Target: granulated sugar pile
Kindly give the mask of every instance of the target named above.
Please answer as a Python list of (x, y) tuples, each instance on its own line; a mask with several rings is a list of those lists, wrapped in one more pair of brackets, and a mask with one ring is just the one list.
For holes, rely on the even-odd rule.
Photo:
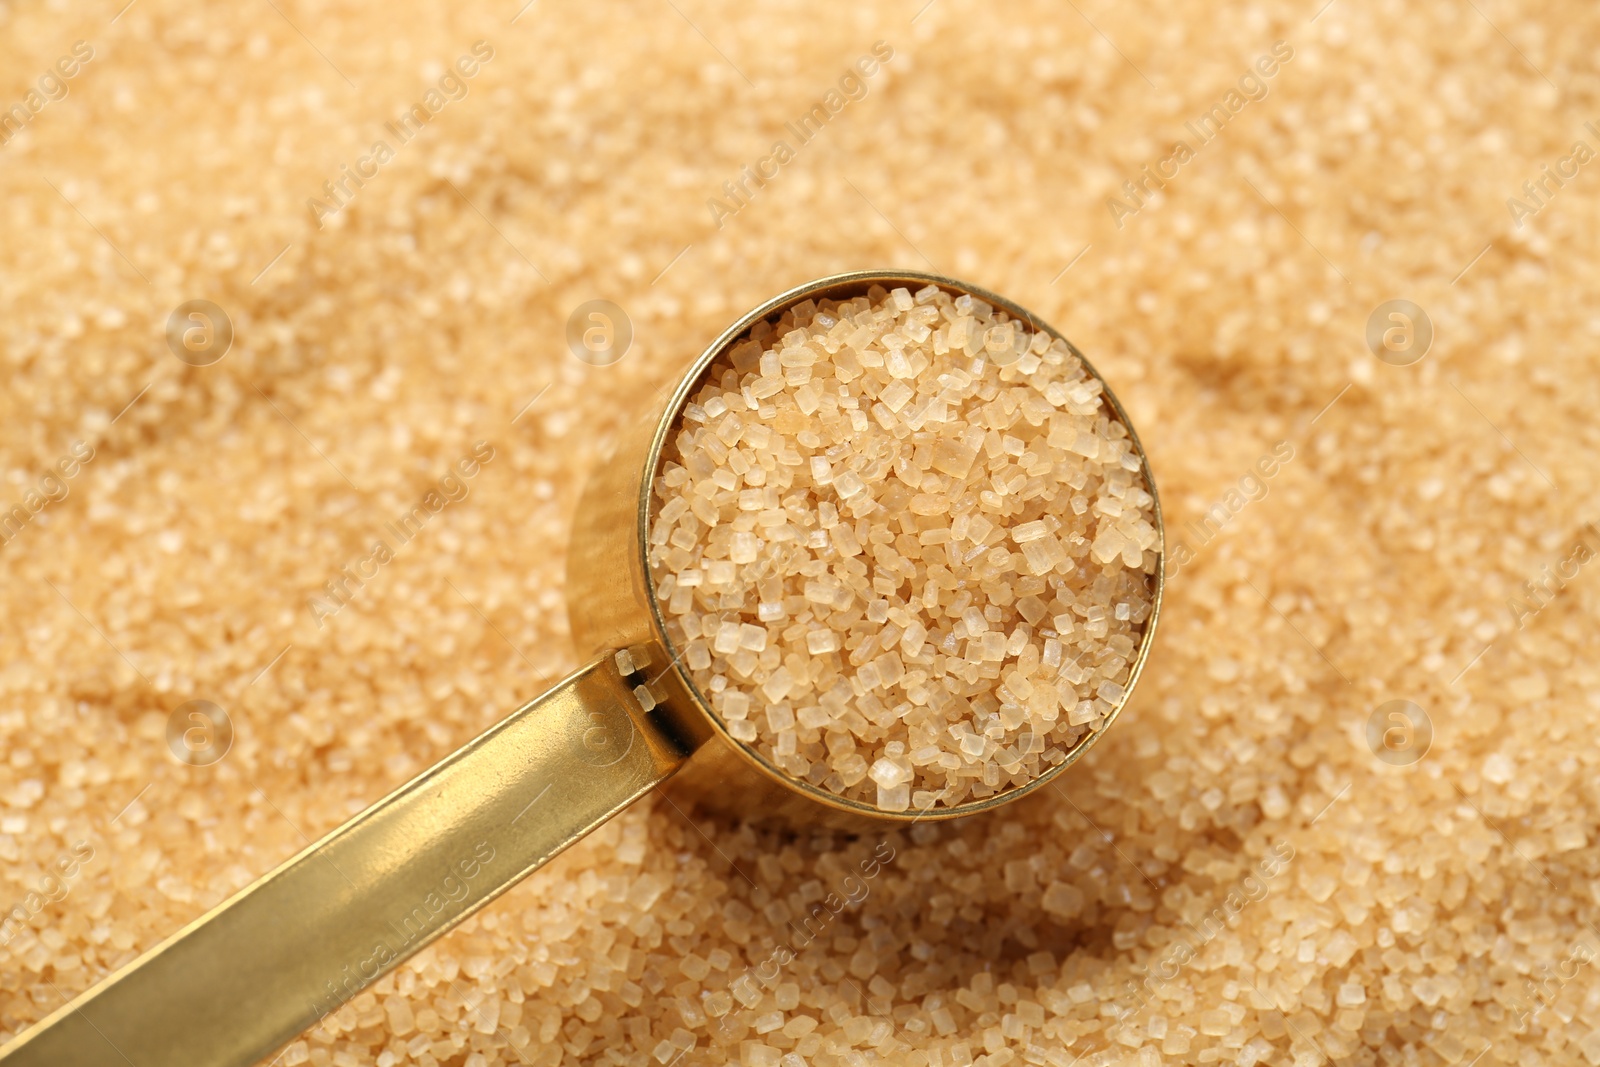
[[(805, 280), (865, 266), (936, 270), (1006, 295), (1064, 332), (1107, 378), (1141, 436), (1163, 504), (1169, 577), (1154, 649), (1132, 698), (1092, 750), (1048, 786), (990, 815), (858, 839), (763, 826), (693, 809), (667, 785), (336, 1012), (277, 1059), (280, 1067), (780, 1064), (784, 1067), (1154, 1067), (1158, 1064), (1587, 1067), (1600, 1063), (1600, 748), (1597, 374), (1600, 315), (1600, 7), (1580, 2), (1139, 4), (885, 0), (819, 10), (706, 0), (658, 4), (304, 3), (209, 5), (0, 6), (0, 113), (37, 93), (24, 130), (0, 145), (0, 527), (0, 603), (0, 1033), (17, 1031), (423, 769), (577, 666), (563, 606), (565, 548), (583, 479), (703, 347), (747, 310)], [(175, 307), (210, 299), (232, 318), (233, 349), (209, 367), (180, 363), (165, 337)], [(634, 344), (610, 367), (581, 362), (564, 345), (569, 315), (595, 298), (627, 310)], [(235, 739), (218, 763), (184, 767), (168, 751), (168, 719), (197, 698), (227, 710)], [(432, 98), (438, 112), (403, 144), (385, 127)], [(386, 530), (422, 504), (427, 524), (401, 546)], [(1418, 319), (1375, 310), (1409, 300), (1432, 324), (1425, 354)]]
[(930, 285), (918, 289), (876, 287), (848, 302), (804, 300), (773, 322), (763, 321), (711, 366), (686, 408), (656, 483), (649, 561), (670, 630), (697, 685), (736, 739), (752, 746), (788, 775), (891, 812), (949, 807), (1023, 785), (1060, 762), (1120, 704), (1151, 605), (1160, 542), (1142, 462), (1096, 379), (1066, 345), (980, 300)]

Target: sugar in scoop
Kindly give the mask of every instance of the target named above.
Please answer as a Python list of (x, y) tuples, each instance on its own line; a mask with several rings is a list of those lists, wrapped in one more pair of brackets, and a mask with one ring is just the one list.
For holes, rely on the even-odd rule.
[(875, 287), (853, 300), (800, 301), (774, 321), (762, 321), (709, 368), (687, 403), (654, 480), (648, 559), (669, 635), (697, 687), (732, 737), (794, 779), (886, 811), (925, 811), (980, 800), (1026, 784), (1061, 763), (1101, 729), (1123, 699), (1153, 607), (1161, 546), (1155, 504), (1139, 452), (1096, 377), (1064, 342), (976, 298), (930, 285), (916, 291)]

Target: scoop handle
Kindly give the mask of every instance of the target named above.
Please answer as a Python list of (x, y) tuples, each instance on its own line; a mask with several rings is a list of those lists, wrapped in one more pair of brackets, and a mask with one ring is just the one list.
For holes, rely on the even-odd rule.
[(695, 747), (659, 715), (644, 711), (634, 688), (644, 677), (623, 674), (610, 654), (576, 672), (439, 763), (0, 1047), (3, 1067), (248, 1067), (269, 1056), (409, 956), (440, 936), (676, 771)]

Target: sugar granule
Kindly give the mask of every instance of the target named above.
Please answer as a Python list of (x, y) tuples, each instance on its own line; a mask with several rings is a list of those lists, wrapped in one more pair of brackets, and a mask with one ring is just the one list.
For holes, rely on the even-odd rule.
[(753, 329), (712, 365), (689, 400), (655, 479), (649, 560), (670, 635), (696, 684), (734, 737), (795, 778), (887, 811), (926, 810), (986, 798), (1034, 780), (1102, 727), (1123, 697), (1150, 613), (1161, 539), (1141, 458), (1095, 377), (1065, 343), (966, 293), (876, 286), (848, 302), (805, 300)]

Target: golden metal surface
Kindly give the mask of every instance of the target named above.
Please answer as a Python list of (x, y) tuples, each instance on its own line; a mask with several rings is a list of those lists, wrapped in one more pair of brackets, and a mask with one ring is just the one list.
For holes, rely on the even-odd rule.
[[(611, 458), (594, 472), (579, 506), (569, 554), (567, 593), (575, 642), (591, 663), (454, 754), (0, 1048), (3, 1067), (64, 1067), (128, 1063), (138, 1067), (246, 1067), (270, 1055), (406, 957), (439, 936), (688, 763), (674, 790), (708, 807), (741, 816), (852, 829), (973, 815), (1032, 793), (1076, 761), (1104, 731), (1088, 735), (1063, 762), (1036, 780), (992, 797), (937, 811), (890, 813), (790, 778), (726, 732), (680, 663), (649, 579), (646, 549), (651, 510), (650, 484), (683, 405), (713, 361), (755, 323), (807, 298), (848, 299), (876, 285), (918, 288), (930, 283), (986, 301), (1073, 347), (1058, 332), (1004, 297), (948, 278), (913, 271), (861, 271), (827, 277), (782, 293), (736, 321), (692, 363), (662, 407), (635, 422)], [(1126, 686), (1131, 695), (1152, 646), (1164, 587), (1164, 551), (1156, 570), (1154, 604)], [(1144, 448), (1109, 385), (1104, 392), (1144, 462)], [(614, 651), (626, 648), (636, 670), (626, 678), (618, 673)], [(1146, 463), (1157, 528), (1161, 529), (1160, 501)], [(654, 710), (642, 712), (634, 687), (644, 686)]]
[(609, 655), (571, 676), (446, 759), (0, 1048), (5, 1067), (247, 1067), (275, 1051), (403, 959), (454, 926), (671, 774), (686, 758), (688, 745), (656, 717), (640, 713), (631, 688)]

